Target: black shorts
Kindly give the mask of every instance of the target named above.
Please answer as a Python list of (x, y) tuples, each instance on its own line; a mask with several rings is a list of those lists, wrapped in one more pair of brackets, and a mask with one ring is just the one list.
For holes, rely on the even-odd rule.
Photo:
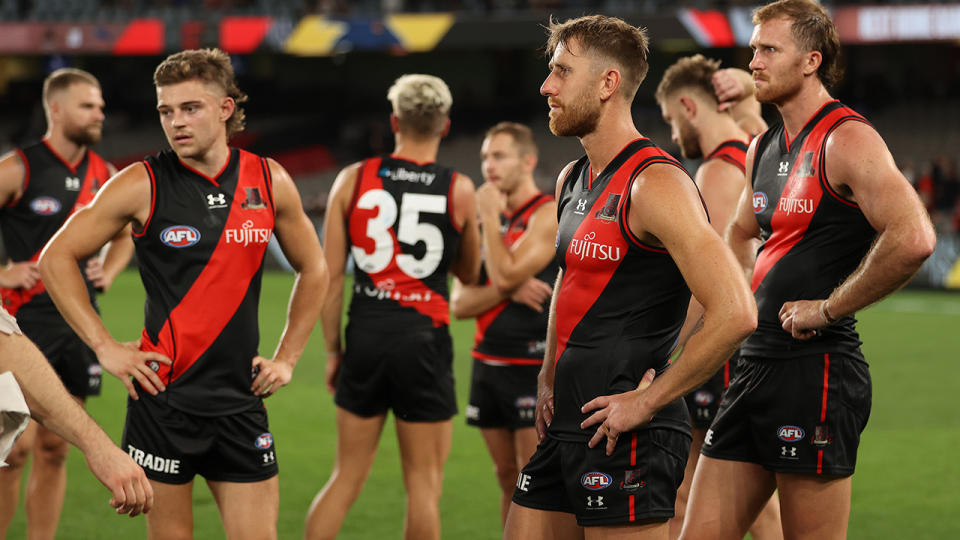
[(733, 374), (736, 358), (732, 358), (723, 364), (720, 370), (716, 373), (701, 386), (683, 397), (691, 416), (691, 424), (694, 428), (704, 430), (708, 429), (716, 415), (724, 392)]
[(602, 445), (592, 449), (584, 442), (567, 442), (548, 437), (541, 442), (532, 458), (519, 474), (512, 501), (518, 505), (541, 510), (574, 513), (580, 526), (599, 526), (648, 523), (666, 520), (673, 516), (677, 489), (683, 478), (691, 441), (687, 434), (668, 429), (648, 429), (622, 434), (612, 456), (607, 456)]
[(762, 360), (752, 357), (741, 357), (736, 374), (722, 401), (717, 417), (707, 434), (702, 451), (703, 455), (715, 458), (756, 463), (774, 472), (843, 476), (851, 476), (854, 471), (860, 436), (867, 423), (871, 407), (871, 382), (868, 366), (860, 354), (820, 354), (788, 359)]
[(457, 413), (457, 409), (452, 366), (453, 359), (451, 338), (447, 327), (401, 333), (378, 333), (348, 324), (346, 332), (346, 347), (338, 379), (335, 397), (336, 405), (354, 414), (364, 417), (381, 415), (392, 409), (397, 418), (409, 422), (430, 422), (448, 420)]
[(466, 411), (467, 424), (483, 428), (505, 428), (511, 430), (533, 427), (535, 423), (537, 384), (537, 376), (540, 370), (539, 365), (492, 365), (474, 359), (469, 401)]
[(198, 474), (208, 480), (245, 483), (266, 480), (278, 474), (276, 447), (269, 429), (266, 409), (260, 404), (253, 408), (236, 414), (210, 417), (193, 415), (168, 406), (163, 398), (153, 398), (140, 391), (140, 400), (129, 399), (121, 446), (145, 471), (149, 479), (170, 484), (186, 484)]
[(73, 395), (80, 398), (99, 395), (101, 384), (101, 367), (94, 352), (82, 341), (58, 314), (43, 316), (22, 314), (23, 309), (18, 315), (17, 321), (22, 331), (41, 351), (48, 360), (68, 391)]

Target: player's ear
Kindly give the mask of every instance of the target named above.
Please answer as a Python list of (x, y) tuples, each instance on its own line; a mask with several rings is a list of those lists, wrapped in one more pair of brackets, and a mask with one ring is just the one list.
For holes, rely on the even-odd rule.
[(818, 51), (811, 51), (807, 53), (807, 58), (803, 70), (803, 74), (806, 76), (810, 76), (817, 72), (823, 61), (822, 54)]
[(390, 115), (390, 122), (391, 130), (393, 134), (399, 133), (400, 129), (399, 124), (399, 120), (396, 114), (392, 113)]
[(685, 113), (689, 118), (695, 117), (697, 113), (697, 103), (691, 98), (687, 96), (681, 96), (679, 99)]
[(231, 97), (227, 96), (222, 98), (220, 104), (220, 121), (225, 122), (230, 118), (234, 112), (236, 108), (235, 100)]
[(442, 129), (441, 137), (445, 137), (448, 135), (451, 125), (451, 121), (449, 117), (445, 120), (443, 131)]
[(522, 160), (525, 170), (531, 173), (535, 170), (538, 160), (537, 155), (533, 153), (528, 153), (522, 156)]
[(620, 72), (616, 69), (606, 69), (603, 75), (601, 81), (600, 97), (602, 101), (606, 101), (617, 92), (622, 81)]

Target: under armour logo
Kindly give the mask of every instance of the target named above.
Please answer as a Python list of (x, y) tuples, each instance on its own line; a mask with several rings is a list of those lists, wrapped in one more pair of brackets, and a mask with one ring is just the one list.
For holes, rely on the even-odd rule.
[(578, 199), (578, 201), (576, 211), (581, 212), (585, 211), (586, 207), (587, 200), (585, 199)]
[(778, 173), (784, 175), (782, 174), (787, 174), (789, 169), (789, 162), (779, 162), (779, 168)]
[(790, 446), (792, 447), (781, 446), (781, 456), (786, 457), (796, 457), (796, 453), (797, 451), (796, 447)]
[(208, 207), (217, 207), (226, 205), (226, 200), (224, 194), (221, 193), (216, 195), (210, 194), (206, 195)]
[(603, 505), (603, 496), (591, 497), (593, 496), (587, 496), (587, 506), (590, 507), (595, 507), (593, 506), (602, 507)]
[(263, 462), (264, 465), (269, 464), (275, 461), (275, 456), (273, 451), (272, 451), (262, 454)]
[(73, 191), (79, 191), (81, 183), (79, 177), (65, 177), (65, 189)]

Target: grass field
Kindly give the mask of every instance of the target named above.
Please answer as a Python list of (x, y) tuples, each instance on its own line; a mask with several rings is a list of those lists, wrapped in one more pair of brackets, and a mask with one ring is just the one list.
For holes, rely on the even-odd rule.
[[(960, 537), (960, 467), (953, 453), (960, 447), (960, 365), (960, 294), (904, 291), (861, 314), (861, 330), (874, 381), (873, 411), (863, 441), (854, 482), (849, 538), (858, 539), (943, 539)], [(318, 328), (299, 364), (292, 383), (266, 402), (278, 450), (281, 489), (279, 538), (300, 539), (305, 510), (330, 473), (335, 447), (334, 407), (323, 381), (323, 345)], [(477, 431), (466, 427), (462, 414), (455, 418), (453, 447), (446, 471), (444, 496), (441, 505), (444, 539), (499, 539), (498, 494), (490, 461)], [(373, 473), (342, 529), (341, 538), (386, 540), (402, 538), (403, 492), (393, 422), (388, 422)], [(85, 468), (81, 454), (74, 449), (70, 455), (68, 489), (58, 539), (144, 538), (143, 518), (116, 517), (107, 504), (108, 494)], [(142, 326), (143, 293), (136, 272), (128, 271), (119, 277), (112, 291), (100, 300), (107, 325), (118, 339), (135, 339)], [(264, 278), (261, 315), (261, 353), (269, 356), (282, 328), (292, 277), (270, 272)], [(118, 442), (125, 412), (125, 393), (117, 380), (105, 375), (103, 396), (89, 400), (88, 410)], [(195, 538), (204, 540), (224, 538), (214, 502), (203, 482), (195, 483)], [(467, 398), (472, 321), (454, 323), (458, 401), (462, 412)], [(21, 507), (7, 538), (25, 538), (24, 514)]]

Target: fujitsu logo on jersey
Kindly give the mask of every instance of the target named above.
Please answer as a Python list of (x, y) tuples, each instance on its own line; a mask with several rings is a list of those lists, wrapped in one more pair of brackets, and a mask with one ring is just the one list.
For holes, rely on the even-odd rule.
[(800, 199), (786, 197), (788, 198), (781, 198), (778, 202), (778, 210), (787, 214), (795, 213), (806, 214), (813, 213), (816, 208), (813, 199)]
[(592, 231), (585, 234), (583, 239), (572, 239), (567, 252), (582, 259), (589, 258), (600, 261), (610, 260), (618, 262), (621, 258), (620, 246), (613, 246), (592, 241), (596, 238), (596, 233)]
[(227, 243), (233, 243), (242, 244), (246, 246), (251, 243), (256, 243), (263, 244), (269, 242), (273, 230), (266, 228), (255, 228), (253, 220), (246, 220), (242, 225), (240, 229), (225, 229)]
[(422, 171), (409, 171), (402, 167), (395, 169), (384, 167), (379, 171), (378, 175), (382, 177), (395, 181), (403, 181), (421, 183), (430, 186), (436, 177), (436, 174)]

